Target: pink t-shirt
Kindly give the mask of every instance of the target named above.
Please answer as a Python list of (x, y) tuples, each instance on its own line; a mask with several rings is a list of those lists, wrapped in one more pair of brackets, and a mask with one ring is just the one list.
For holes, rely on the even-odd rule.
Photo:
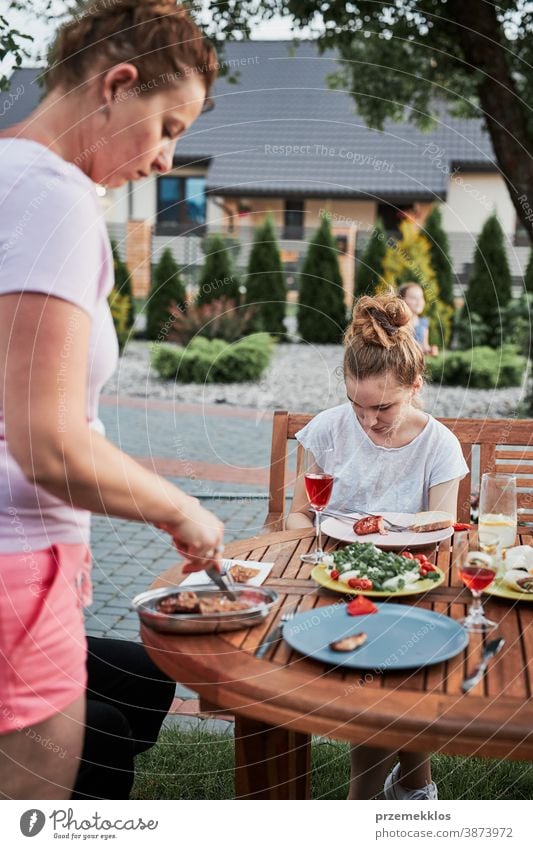
[[(82, 311), (91, 317), (92, 323), (87, 369), (87, 420), (94, 429), (103, 430), (98, 418), (98, 400), (101, 389), (116, 367), (118, 355), (117, 342), (107, 298), (113, 286), (113, 262), (109, 239), (94, 184), (77, 166), (69, 163), (40, 144), (26, 139), (2, 138), (0, 142), (0, 295), (18, 292), (39, 292), (68, 301), (74, 305), (71, 322), (64, 340), (65, 357), (69, 347), (76, 344), (76, 331)], [(5, 438), (3, 412), (0, 406), (0, 554), (48, 548), (53, 543), (87, 543), (89, 539), (90, 513), (71, 506), (27, 480), (11, 454)], [(58, 396), (50, 401), (58, 406), (58, 427), (61, 427), (61, 373), (57, 374)]]

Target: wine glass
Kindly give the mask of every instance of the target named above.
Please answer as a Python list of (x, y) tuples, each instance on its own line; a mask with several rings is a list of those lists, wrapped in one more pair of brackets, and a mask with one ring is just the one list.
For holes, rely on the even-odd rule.
[(500, 539), (497, 554), (499, 560), (506, 549), (514, 545), (517, 531), (517, 508), (516, 477), (510, 474), (490, 473), (484, 473), (482, 477), (480, 496), (478, 529), (480, 544), (484, 541), (488, 533), (497, 533)]
[(471, 591), (473, 598), (467, 617), (459, 621), (467, 631), (475, 633), (483, 633), (496, 627), (498, 624), (488, 619), (485, 615), (481, 600), (481, 592), (494, 581), (497, 573), (497, 567), (492, 556), (482, 551), (469, 551), (469, 543), (468, 532), (459, 532), (454, 534), (453, 551), (453, 558), (461, 579), (467, 588)]
[(314, 564), (321, 562), (325, 553), (322, 548), (321, 524), (322, 512), (327, 506), (331, 497), (334, 479), (333, 475), (325, 469), (332, 469), (333, 457), (333, 447), (322, 447), (313, 450), (304, 449), (302, 467), (306, 491), (310, 507), (315, 511), (315, 552), (300, 556), (303, 562)]

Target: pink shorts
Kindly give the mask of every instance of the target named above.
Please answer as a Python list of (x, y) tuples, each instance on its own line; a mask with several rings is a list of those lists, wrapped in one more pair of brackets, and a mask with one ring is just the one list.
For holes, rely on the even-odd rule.
[(83, 620), (83, 606), (90, 601), (90, 550), (85, 544), (61, 544), (40, 551), (17, 554), (0, 554), (0, 734), (11, 732), (37, 723), (61, 711), (78, 698), (86, 689), (86, 643)]

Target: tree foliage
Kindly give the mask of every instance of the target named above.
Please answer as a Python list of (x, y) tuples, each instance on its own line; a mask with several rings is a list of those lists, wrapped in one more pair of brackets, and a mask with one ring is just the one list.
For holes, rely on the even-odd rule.
[(328, 219), (323, 217), (319, 228), (310, 241), (300, 277), (298, 316), (298, 330), (303, 340), (311, 343), (328, 344), (340, 342), (346, 325), (346, 313), (343, 284), (338, 261), (338, 254)]
[(370, 126), (381, 129), (387, 120), (413, 122), (425, 129), (441, 119), (443, 97), (455, 116), (484, 118), (490, 135), (499, 168), (506, 180), (518, 217), (533, 239), (533, 217), (531, 211), (533, 192), (533, 116), (531, 93), (533, 86), (533, 8), (524, 0), (502, 0), (498, 4), (479, 0), (383, 0), (357, 0), (347, 3), (342, 0), (267, 0), (259, 4), (254, 0), (213, 0), (206, 4), (211, 27), (222, 41), (232, 37), (248, 37), (250, 22), (275, 15), (289, 16), (296, 27), (312, 27), (322, 50), (335, 49), (342, 62), (340, 71), (331, 77), (331, 84), (350, 92), (362, 117)]
[(524, 287), (527, 292), (533, 293), (533, 247), (530, 252), (529, 258), (524, 277)]
[(255, 330), (280, 335), (285, 335), (284, 317), (286, 309), (287, 287), (280, 256), (274, 223), (270, 215), (255, 229), (253, 245), (249, 256), (248, 273), (246, 283), (246, 303), (256, 305), (253, 320), (253, 326)]
[[(248, 38), (255, 22), (276, 15), (288, 16), (296, 27), (310, 27), (315, 32), (321, 49), (336, 49), (341, 61), (340, 71), (331, 77), (331, 83), (352, 93), (360, 114), (371, 127), (382, 128), (387, 120), (415, 122), (420, 127), (427, 128), (440, 119), (440, 103), (446, 98), (453, 115), (484, 118), (491, 138), (499, 168), (505, 178), (518, 216), (533, 239), (533, 218), (530, 200), (533, 196), (533, 111), (530, 106), (533, 83), (533, 8), (524, 0), (501, 0), (498, 4), (481, 0), (403, 0), (355, 0), (349, 3), (339, 0), (233, 0), (185, 0), (188, 6), (219, 46), (231, 38)], [(0, 32), (0, 48), (20, 65), (20, 34), (7, 23)], [(50, 0), (41, 0), (36, 13), (44, 11), (48, 18), (61, 19), (61, 10), (51, 9)], [(11, 0), (8, 9), (24, 7), (23, 0)], [(65, 13), (81, 4), (64, 2)]]
[(366, 295), (373, 295), (384, 282), (383, 273), (383, 264), (387, 250), (386, 235), (382, 222), (378, 219), (361, 256), (356, 265), (355, 284), (355, 297)]
[(135, 316), (135, 307), (134, 303), (131, 276), (127, 266), (120, 256), (119, 250), (116, 241), (112, 238), (111, 243), (113, 259), (114, 273), (114, 288), (119, 294), (128, 298), (129, 304), (126, 326), (129, 331), (133, 327)]
[(494, 213), (486, 221), (478, 238), (475, 251), (473, 265), (465, 296), (465, 314), (473, 313), (480, 317), (496, 338), (501, 332), (502, 322), (501, 313), (512, 298), (512, 280), (505, 245), (505, 237), (497, 217)]
[(400, 224), (401, 237), (398, 241), (388, 238), (386, 255), (383, 263), (385, 286), (397, 288), (403, 283), (414, 281), (423, 288), (426, 303), (425, 314), (429, 317), (430, 327), (430, 343), (442, 347), (448, 344), (451, 337), (453, 317), (453, 309), (440, 298), (439, 287), (431, 259), (431, 245), (417, 224), (406, 217)]
[(441, 212), (439, 206), (434, 206), (427, 217), (424, 224), (424, 234), (430, 245), (430, 254), (431, 264), (435, 274), (439, 289), (441, 300), (453, 307), (454, 303), (454, 296), (453, 292), (454, 278), (453, 264), (451, 256), (448, 237), (443, 228)]
[(147, 319), (146, 334), (148, 339), (165, 341), (172, 324), (170, 311), (176, 306), (186, 312), (186, 291), (176, 262), (170, 249), (166, 248), (163, 252), (155, 268), (150, 296), (147, 305)]

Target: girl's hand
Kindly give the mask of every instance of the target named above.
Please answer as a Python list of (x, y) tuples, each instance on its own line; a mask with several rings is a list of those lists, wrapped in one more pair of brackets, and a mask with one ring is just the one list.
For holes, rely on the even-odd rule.
[(202, 507), (196, 498), (190, 498), (185, 507), (182, 516), (174, 522), (155, 523), (157, 527), (170, 534), (177, 549), (189, 561), (183, 569), (184, 573), (204, 570), (213, 565), (221, 572), (221, 558), (223, 550), (223, 543), (224, 527), (222, 522), (213, 514)]

